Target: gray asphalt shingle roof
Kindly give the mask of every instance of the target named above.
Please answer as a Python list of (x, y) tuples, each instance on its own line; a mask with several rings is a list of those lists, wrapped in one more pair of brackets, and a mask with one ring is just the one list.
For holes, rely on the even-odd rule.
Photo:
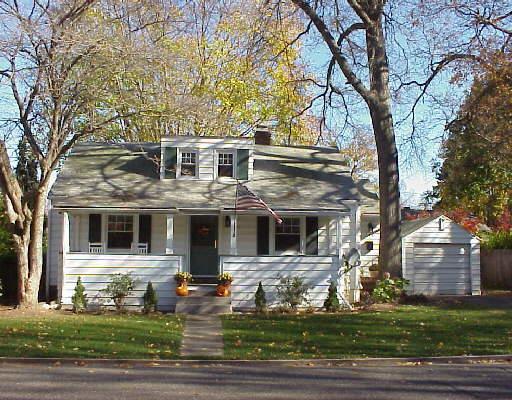
[[(200, 208), (217, 209), (233, 207), (235, 196), (235, 185), (217, 181), (159, 179), (158, 163), (154, 161), (160, 154), (160, 143), (126, 144), (110, 144), (89, 143), (77, 145), (67, 159), (50, 193), (53, 207), (106, 207), (159, 209), (180, 208)], [(275, 209), (345, 209), (344, 200), (360, 200), (365, 204), (373, 204), (377, 201), (374, 193), (365, 188), (365, 181), (354, 183), (342, 157), (335, 149), (312, 147), (288, 147), (255, 145), (254, 176), (247, 186)]]
[(406, 220), (402, 221), (401, 226), (401, 236), (404, 237), (416, 231), (437, 218), (437, 216), (430, 216), (432, 217), (420, 218), (413, 220)]

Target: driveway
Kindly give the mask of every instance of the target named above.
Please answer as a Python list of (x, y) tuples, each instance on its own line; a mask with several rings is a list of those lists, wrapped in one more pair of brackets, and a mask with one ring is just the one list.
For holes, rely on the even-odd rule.
[(512, 399), (512, 364), (433, 365), (407, 366), (360, 366), (344, 367), (298, 366), (291, 363), (285, 365), (268, 363), (222, 364), (205, 365), (197, 364), (185, 364), (173, 366), (135, 367), (110, 367), (89, 365), (81, 366), (34, 364), (18, 364), (6, 363), (0, 365), (0, 399), (45, 400), (98, 399), (152, 399), (223, 399), (353, 399)]

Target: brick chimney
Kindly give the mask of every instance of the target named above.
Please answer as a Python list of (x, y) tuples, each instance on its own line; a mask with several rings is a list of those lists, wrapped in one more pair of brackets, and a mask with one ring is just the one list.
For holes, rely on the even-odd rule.
[(260, 145), (271, 145), (271, 132), (267, 125), (258, 124), (255, 129), (254, 136), (255, 144)]

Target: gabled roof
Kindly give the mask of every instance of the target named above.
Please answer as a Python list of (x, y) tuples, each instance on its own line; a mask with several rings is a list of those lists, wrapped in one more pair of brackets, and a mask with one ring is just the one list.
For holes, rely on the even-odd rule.
[(413, 220), (408, 220), (402, 221), (401, 226), (401, 236), (404, 237), (414, 232), (431, 222), (438, 218), (440, 216), (430, 216), (432, 217), (420, 218)]
[[(86, 143), (77, 145), (67, 159), (50, 193), (53, 206), (62, 208), (83, 207), (112, 207), (158, 209), (190, 208), (220, 209), (233, 207), (235, 198), (235, 188), (233, 183), (215, 181), (166, 179), (160, 181), (158, 163), (154, 161), (160, 154), (160, 143), (121, 144)], [(357, 200), (370, 204), (376, 201), (377, 196), (366, 189), (363, 182), (354, 182), (337, 149), (313, 147), (255, 146), (254, 154), (254, 176), (247, 185), (252, 190), (272, 207), (279, 210), (296, 209), (343, 209), (347, 207), (345, 200)]]

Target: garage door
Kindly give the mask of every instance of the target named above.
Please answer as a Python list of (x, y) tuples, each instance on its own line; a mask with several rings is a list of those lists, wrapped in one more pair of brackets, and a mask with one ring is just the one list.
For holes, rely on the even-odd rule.
[(442, 244), (418, 244), (414, 244), (413, 287), (413, 292), (431, 295), (439, 294), (454, 295), (470, 294), (470, 247), (466, 245)]

